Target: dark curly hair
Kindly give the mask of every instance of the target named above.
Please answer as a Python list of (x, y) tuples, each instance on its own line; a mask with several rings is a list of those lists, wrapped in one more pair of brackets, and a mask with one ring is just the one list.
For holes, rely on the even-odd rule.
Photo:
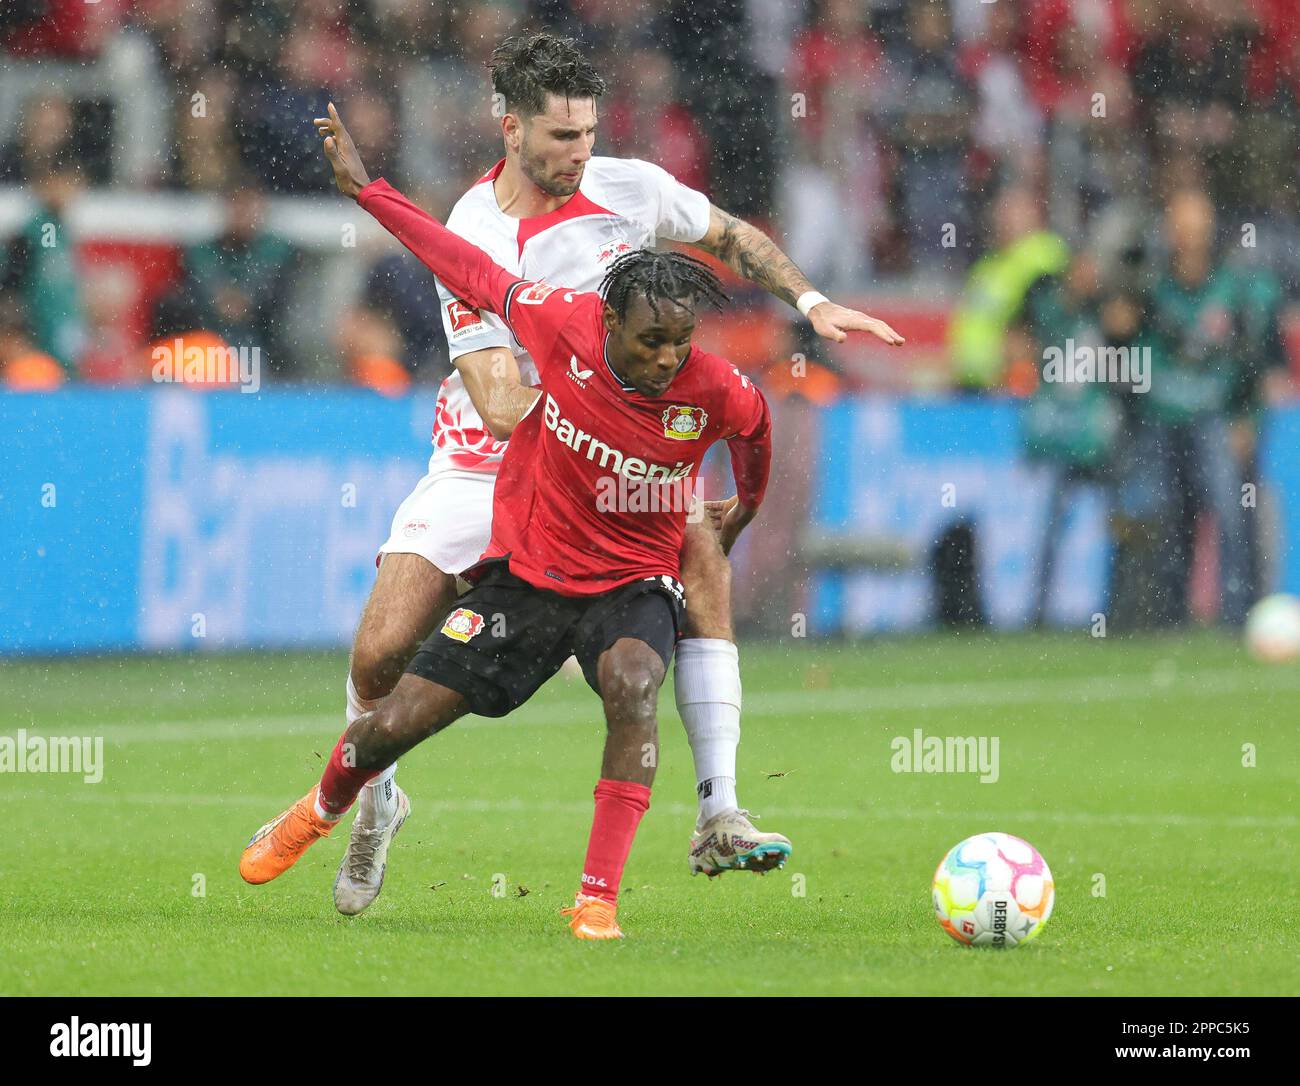
[(659, 315), (658, 304), (668, 300), (692, 309), (695, 301), (702, 298), (716, 309), (721, 309), (727, 297), (718, 278), (703, 262), (679, 252), (644, 249), (622, 255), (610, 265), (600, 286), (601, 295), (622, 321), (626, 317), (629, 298), (634, 293), (645, 297), (655, 316)]
[(494, 49), (489, 64), (494, 91), (504, 97), (507, 110), (525, 115), (534, 115), (545, 110), (546, 94), (551, 93), (570, 98), (600, 98), (607, 85), (573, 39), (543, 32), (530, 35), (507, 38)]

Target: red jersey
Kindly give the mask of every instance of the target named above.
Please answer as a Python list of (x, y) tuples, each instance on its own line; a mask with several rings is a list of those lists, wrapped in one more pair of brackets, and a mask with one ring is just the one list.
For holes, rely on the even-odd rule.
[(678, 576), (689, 499), (703, 455), (717, 440), (728, 440), (740, 502), (757, 507), (765, 490), (770, 462), (770, 414), (760, 391), (727, 360), (693, 346), (663, 396), (646, 397), (623, 383), (609, 365), (601, 296), (519, 279), (423, 212), (381, 179), (363, 188), (357, 200), (458, 297), (499, 314), (536, 362), (542, 391), (533, 408), (513, 431), (496, 481), (491, 542), (483, 557), (508, 556), (511, 572), (532, 585), (569, 596), (594, 595), (652, 575)]

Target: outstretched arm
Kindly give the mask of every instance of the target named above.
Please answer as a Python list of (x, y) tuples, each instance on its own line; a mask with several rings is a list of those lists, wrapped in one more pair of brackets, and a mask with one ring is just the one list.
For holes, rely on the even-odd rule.
[(371, 214), (437, 276), (448, 290), (471, 305), (488, 309), (504, 317), (509, 289), (521, 280), (496, 264), (480, 249), (451, 232), (381, 179), (372, 182), (349, 135), (331, 102), (328, 117), (314, 119), (319, 134), (324, 137), (323, 148), (333, 170), (338, 188)]
[[(334, 171), (336, 184), (342, 193), (357, 200), (441, 278), (442, 274), (434, 252), (448, 245), (440, 233), (455, 238), (462, 246), (467, 244), (448, 231), (427, 214), (391, 189), (373, 203), (370, 198), (376, 192), (355, 146), (331, 102), (328, 117), (314, 121), (324, 140), (324, 152)], [(492, 348), (459, 356), (454, 363), (461, 374), (471, 401), (491, 433), (499, 440), (507, 440), (516, 424), (527, 413), (538, 394), (537, 390), (523, 385), (513, 356), (507, 348)], [(444, 279), (448, 288), (476, 306), (486, 304), (458, 290), (456, 285)], [(489, 298), (486, 307), (500, 313)]]
[[(818, 293), (792, 260), (761, 230), (711, 204), (709, 230), (694, 246), (714, 255), (739, 275), (755, 283), (792, 306), (796, 306), (803, 295)], [(890, 345), (901, 345), (905, 340), (885, 322), (823, 298), (806, 311), (817, 334), (837, 342), (845, 340), (849, 331), (867, 331)]]

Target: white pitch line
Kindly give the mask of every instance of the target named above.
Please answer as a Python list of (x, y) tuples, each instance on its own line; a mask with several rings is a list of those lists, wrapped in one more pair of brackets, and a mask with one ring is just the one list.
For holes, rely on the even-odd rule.
[[(1130, 825), (1148, 827), (1225, 827), (1247, 829), (1293, 829), (1300, 826), (1300, 816), (1211, 815), (1188, 813), (1157, 813), (1135, 814), (1070, 811), (951, 811), (921, 808), (826, 808), (776, 805), (766, 803), (767, 819), (846, 821), (956, 821), (1001, 826), (1039, 822), (1091, 825)], [(271, 814), (283, 807), (287, 798), (237, 794), (135, 793), (117, 794), (97, 788), (59, 794), (58, 802), (100, 803), (112, 805), (153, 806), (255, 807)], [(421, 814), (456, 813), (559, 815), (590, 815), (591, 802), (531, 801), (511, 798), (487, 800), (420, 800), (417, 795), (416, 806)], [(674, 817), (694, 816), (697, 812), (695, 805), (655, 801), (651, 806), (658, 814)]]
[[(1142, 699), (1181, 700), (1255, 692), (1281, 693), (1300, 690), (1300, 673), (1283, 672), (1255, 673), (1221, 670), (1177, 675), (1134, 675), (912, 684), (891, 687), (863, 686), (752, 692), (745, 700), (743, 715), (749, 718), (782, 717), (805, 720), (822, 713), (870, 713), (1062, 702), (1062, 715), (1074, 705)], [(333, 739), (343, 729), (343, 714), (312, 712), (263, 716), (250, 712), (247, 716), (197, 720), (173, 719), (147, 724), (105, 724), (100, 731), (110, 744), (181, 742), (268, 738), (317, 733)], [(469, 717), (452, 725), (456, 728), (557, 726), (566, 724), (601, 727), (601, 710), (594, 694), (587, 698), (525, 708), (506, 718)], [(660, 706), (665, 719), (672, 718), (672, 706)], [(30, 722), (22, 726), (33, 732), (43, 729)]]

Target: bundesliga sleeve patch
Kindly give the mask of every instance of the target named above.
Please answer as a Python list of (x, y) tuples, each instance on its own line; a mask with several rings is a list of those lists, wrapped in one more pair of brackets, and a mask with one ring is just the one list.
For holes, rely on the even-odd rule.
[(466, 608), (458, 608), (448, 617), (441, 630), (442, 634), (450, 638), (466, 643), (480, 632), (485, 624), (482, 616), (475, 612)]
[(673, 406), (663, 411), (664, 435), (669, 438), (683, 440), (697, 439), (704, 430), (708, 419), (707, 413), (701, 408), (689, 406)]
[(514, 300), (524, 304), (540, 304), (557, 289), (541, 281), (530, 284), (514, 296)]
[(449, 335), (451, 339), (458, 339), (482, 329), (484, 323), (477, 309), (458, 299), (454, 299), (446, 304), (450, 328)]

